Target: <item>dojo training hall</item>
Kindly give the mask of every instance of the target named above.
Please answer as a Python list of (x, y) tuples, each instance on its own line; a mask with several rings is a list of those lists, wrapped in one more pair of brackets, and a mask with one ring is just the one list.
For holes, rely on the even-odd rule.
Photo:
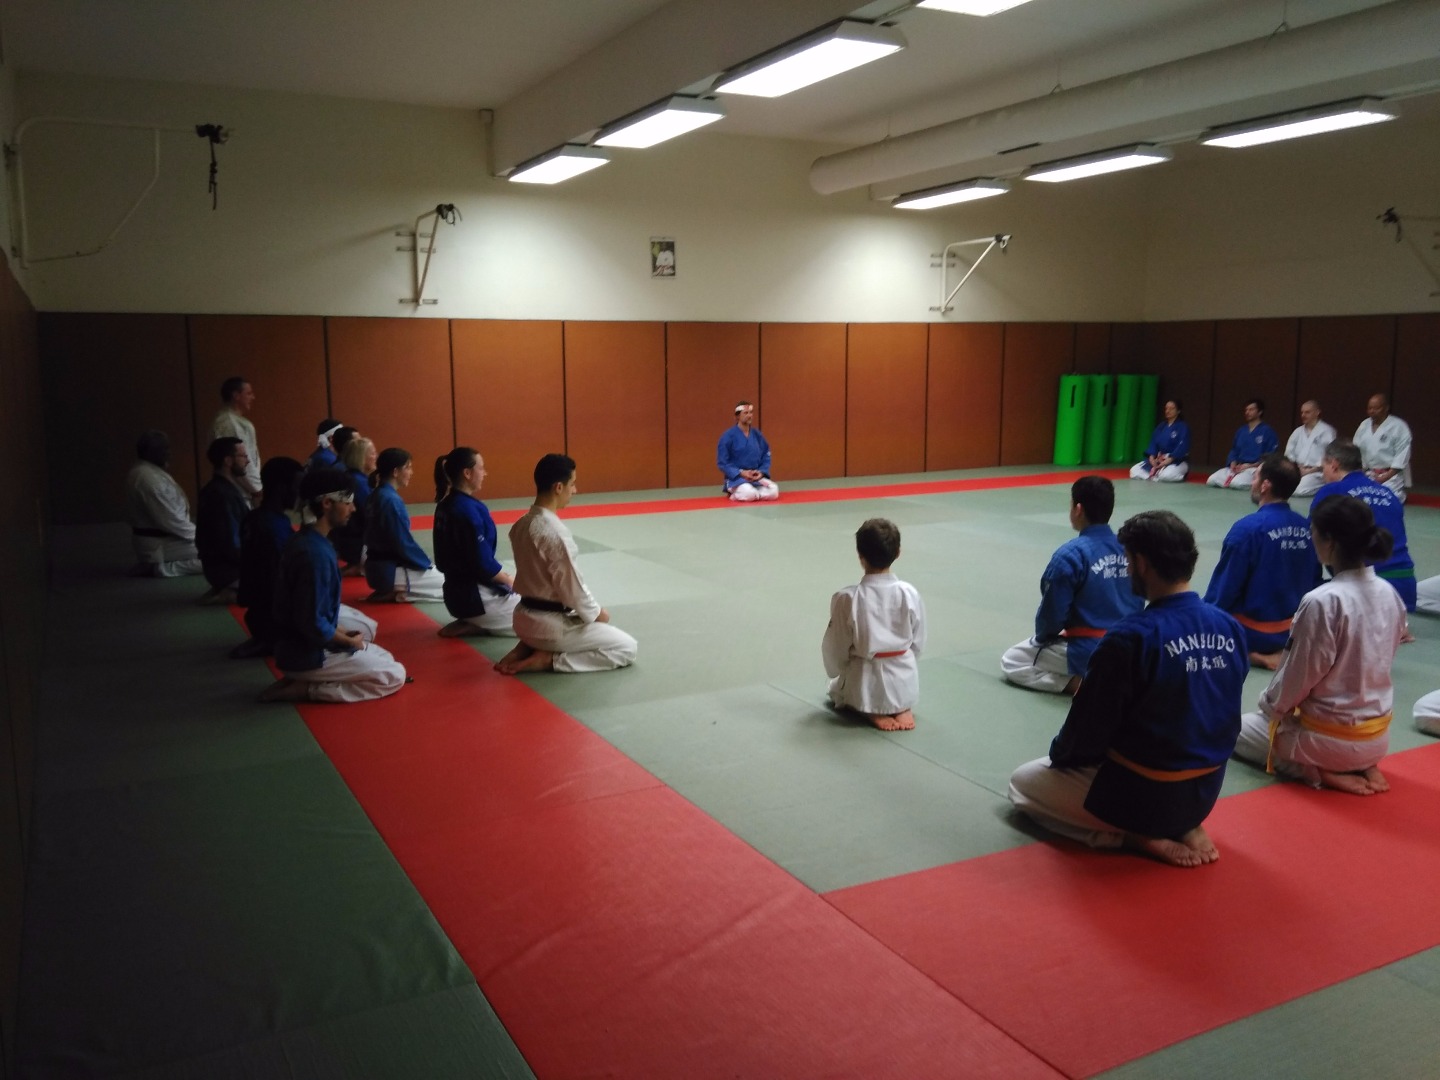
[[(0, 276), (0, 444), (10, 465), (0, 532), (0, 756), (0, 1023), (5, 1077), (266, 1078), (1434, 1076), (1440, 1056), (1440, 745), (1411, 726), (1412, 703), (1440, 685), (1440, 620), (1417, 614), (1395, 664), (1388, 794), (1366, 800), (1283, 782), (1234, 760), (1207, 828), (1223, 857), (1191, 871), (1049, 837), (1010, 809), (1009, 773), (1047, 750), (1069, 701), (1003, 684), (999, 656), (1032, 632), (1040, 571), (1070, 531), (1069, 484), (1091, 471), (1116, 479), (1115, 526), (1142, 509), (1173, 509), (1197, 534), (1202, 593), (1230, 525), (1254, 508), (1243, 493), (1123, 479), (1133, 460), (1054, 464), (1062, 377), (1139, 374), (1185, 407), (1194, 482), (1223, 462), (1247, 399), (1259, 396), (1283, 444), (1307, 398), (1346, 436), (1379, 391), (1415, 432), (1407, 533), (1420, 578), (1440, 569), (1440, 1), (1035, 0), (985, 18), (891, 3), (621, 0), (512, 5), (351, 1), (342, 12), (277, 4), (131, 5), (11, 0), (2, 5), (7, 264)], [(132, 578), (123, 484), (141, 430), (169, 433), (173, 474), (194, 502), (223, 379), (250, 380), (261, 456), (306, 457), (329, 415), (415, 457), (409, 509), (420, 544), (431, 547), (429, 464), (457, 444), (482, 452), (502, 563), (513, 569), (506, 531), (532, 501), (535, 460), (553, 450), (576, 459), (579, 494), (565, 512), (590, 589), (640, 645), (634, 666), (605, 674), (503, 677), (492, 669), (513, 638), (437, 639), (442, 604), (367, 605), (363, 578), (344, 585), (415, 680), (389, 699), (347, 706), (257, 703), (276, 675), (265, 660), (226, 658), (245, 633), (234, 609), (196, 606), (204, 580)], [(923, 595), (930, 623), (914, 731), (885, 733), (826, 707), (820, 644), (832, 592), (859, 579), (853, 532), (875, 515), (903, 530), (897, 573)], [(840, 19), (906, 47), (784, 97), (747, 97), (715, 88)], [(714, 446), (744, 398), (772, 447), (778, 502), (735, 506), (721, 498)], [(1240, 150), (1201, 143), (1206, 130), (1363, 97), (1393, 120)], [(596, 134), (676, 93), (725, 110), (724, 120), (646, 149), (596, 147)], [(1139, 143), (1162, 148), (1156, 165), (1057, 184), (1026, 180), (1040, 166)], [(923, 211), (895, 200), (980, 179), (1008, 180), (1009, 192)], [(539, 158), (610, 160), (553, 186), (508, 178)], [(1252, 710), (1269, 673), (1250, 671), (1243, 703)]]

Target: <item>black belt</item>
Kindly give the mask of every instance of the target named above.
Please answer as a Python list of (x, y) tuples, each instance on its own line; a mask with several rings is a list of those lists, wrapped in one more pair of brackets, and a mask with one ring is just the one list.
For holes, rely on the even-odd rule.
[(566, 614), (573, 610), (558, 602), (544, 599), (522, 596), (519, 602), (521, 606), (534, 610)]
[(184, 541), (184, 538), (160, 529), (148, 528), (132, 527), (132, 531), (133, 535), (150, 538), (169, 539)]

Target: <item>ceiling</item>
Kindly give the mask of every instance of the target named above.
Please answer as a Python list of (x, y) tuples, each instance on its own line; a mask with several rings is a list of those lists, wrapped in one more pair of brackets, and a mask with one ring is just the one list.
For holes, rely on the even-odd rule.
[[(847, 12), (875, 17), (903, 6), (903, 0), (858, 6), (856, 0), (476, 0), (131, 0), (0, 0), (6, 62), (12, 69), (232, 86), (496, 111), (497, 171), (684, 87), (703, 86), (722, 69)], [(712, 130), (829, 143), (837, 150), (876, 142), (1154, 66), (1286, 32), (1298, 34), (1329, 19), (1377, 8), (1440, 8), (1427, 0), (1037, 0), (987, 20), (920, 10), (902, 11), (893, 18), (910, 47), (884, 60), (776, 100), (726, 97), (729, 116)], [(1327, 73), (1317, 64), (1313, 81), (1321, 87)]]

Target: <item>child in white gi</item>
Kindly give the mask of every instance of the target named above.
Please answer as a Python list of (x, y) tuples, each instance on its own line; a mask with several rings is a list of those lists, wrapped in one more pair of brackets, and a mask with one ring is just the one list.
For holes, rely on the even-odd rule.
[(912, 710), (918, 700), (918, 657), (925, 644), (925, 607), (916, 589), (889, 571), (901, 550), (899, 528), (885, 518), (867, 519), (856, 533), (856, 549), (865, 574), (860, 583), (836, 592), (831, 599), (830, 620), (821, 646), (829, 682), (828, 695), (835, 707), (852, 709), (865, 715), (877, 728), (888, 731), (909, 730), (915, 726)]

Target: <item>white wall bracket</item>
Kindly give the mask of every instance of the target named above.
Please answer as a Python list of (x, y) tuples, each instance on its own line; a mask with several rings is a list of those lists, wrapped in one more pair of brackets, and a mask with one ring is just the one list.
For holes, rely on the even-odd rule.
[[(413, 232), (396, 229), (396, 236), (414, 237), (414, 244), (409, 246), (398, 245), (396, 251), (411, 253), (414, 288), (414, 295), (408, 298), (402, 297), (398, 302), (416, 307), (438, 304), (438, 299), (426, 299), (423, 295), (431, 259), (438, 245), (438, 225), (441, 221), (454, 225), (461, 217), (459, 210), (452, 204), (439, 204), (435, 209), (417, 217)], [(434, 218), (431, 232), (422, 232), (422, 222)], [(423, 267), (420, 260), (421, 251), (425, 255)], [(430, 242), (427, 247), (423, 242), (427, 238)]]
[[(938, 306), (931, 306), (929, 310), (945, 314), (954, 309), (950, 302), (966, 283), (988, 254), (998, 246), (1002, 252), (1006, 249), (1011, 238), (1011, 234), (997, 234), (993, 236), (955, 242), (947, 245), (939, 255), (932, 253), (931, 258), (940, 260), (932, 263), (932, 267), (938, 266), (941, 270), (940, 293), (940, 302)], [(954, 287), (947, 292), (949, 267), (959, 259), (953, 252), (956, 248), (986, 244), (984, 249)]]

